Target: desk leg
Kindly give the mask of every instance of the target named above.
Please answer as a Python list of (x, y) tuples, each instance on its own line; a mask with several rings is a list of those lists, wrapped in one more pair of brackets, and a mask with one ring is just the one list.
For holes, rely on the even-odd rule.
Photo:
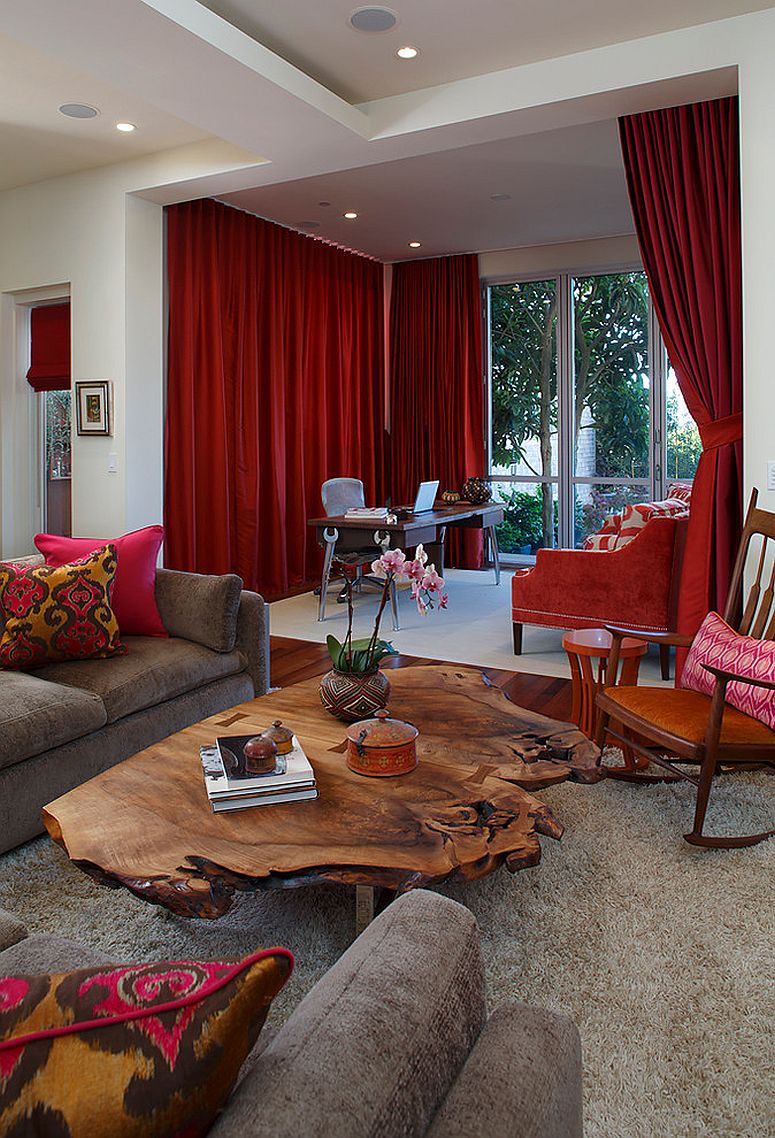
[(489, 538), (490, 553), (492, 558), (496, 585), (500, 584), (500, 573), (499, 550), (496, 529), (494, 526), (486, 527), (486, 532)]
[(325, 618), (326, 603), (327, 593), (336, 543), (339, 535), (337, 528), (323, 530), (323, 534), (325, 541), (325, 551), (318, 610), (318, 622), (323, 622)]

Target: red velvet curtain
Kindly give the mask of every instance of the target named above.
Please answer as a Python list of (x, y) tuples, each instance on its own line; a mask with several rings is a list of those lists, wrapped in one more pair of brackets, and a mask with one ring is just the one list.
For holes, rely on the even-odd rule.
[[(399, 263), (393, 270), (390, 323), (391, 355), (391, 406), (392, 502), (397, 504), (412, 502), (420, 480), (440, 479), (440, 490), (459, 490), (466, 477), (484, 474), (484, 420), (481, 297), (477, 257), (473, 254)], [(460, 531), (450, 531), (446, 562), (474, 569), (481, 565), (482, 544), (481, 532), (468, 530), (461, 541)]]
[(31, 365), (27, 372), (27, 381), (36, 393), (57, 390), (71, 390), (71, 350), (70, 301), (64, 303), (34, 307), (31, 311)]
[(209, 199), (168, 208), (169, 351), (166, 433), (165, 556), (169, 567), (209, 573), (237, 572), (247, 585), (272, 597), (318, 577), (321, 556), (306, 519), (322, 515), (320, 484), (329, 477), (347, 475), (363, 478), (368, 502), (384, 501), (384, 301), (382, 264), (334, 248)]
[(625, 169), (638, 238), (660, 327), (687, 406), (699, 427), (703, 449), (694, 484), (678, 611), (679, 630), (692, 635), (710, 608), (723, 612), (742, 525), (742, 312), (738, 107), (737, 97), (623, 117), (619, 123)]

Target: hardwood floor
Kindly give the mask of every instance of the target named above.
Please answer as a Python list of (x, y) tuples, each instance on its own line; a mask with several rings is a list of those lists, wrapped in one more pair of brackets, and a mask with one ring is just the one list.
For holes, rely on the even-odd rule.
[[(569, 721), (571, 716), (571, 685), (570, 680), (483, 667), (482, 672), (496, 686), (502, 688), (513, 702), (521, 706), (560, 720)], [(270, 668), (272, 686), (285, 687), (325, 673), (330, 668), (330, 658), (324, 644), (274, 636), (270, 640), (271, 653)], [(387, 668), (438, 663), (440, 661), (408, 656), (399, 656), (383, 661), (382, 667)]]

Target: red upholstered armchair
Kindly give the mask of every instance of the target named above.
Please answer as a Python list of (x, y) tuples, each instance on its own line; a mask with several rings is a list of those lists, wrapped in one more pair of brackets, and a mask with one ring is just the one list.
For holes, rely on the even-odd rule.
[[(634, 538), (621, 547), (610, 550), (538, 549), (535, 567), (517, 571), (512, 579), (512, 617), (515, 655), (522, 652), (522, 628), (524, 623), (567, 629), (597, 627), (612, 624), (645, 631), (668, 631), (673, 625), (677, 599), (677, 588), (687, 521), (685, 517), (652, 516)], [(662, 669), (665, 679), (668, 662), (663, 655)]]

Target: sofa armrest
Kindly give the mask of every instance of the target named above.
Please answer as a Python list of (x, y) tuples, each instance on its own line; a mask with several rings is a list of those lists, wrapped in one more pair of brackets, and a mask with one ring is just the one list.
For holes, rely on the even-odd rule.
[(247, 669), (253, 681), (256, 696), (264, 695), (269, 690), (270, 680), (269, 615), (269, 607), (260, 595), (244, 589), (241, 593), (237, 622), (236, 648), (246, 657), (248, 664)]
[(486, 1135), (511, 1138), (582, 1138), (582, 1082), (581, 1047), (578, 1029), (570, 1019), (543, 1009), (517, 1004), (507, 1004), (498, 1008), (486, 1024), (469, 1057), (428, 1131), (428, 1138), (468, 1138), (472, 1135)]
[(295, 1138), (302, 1134), (323, 1138), (369, 1138), (423, 1134), (480, 1032), (486, 1015), (483, 970), (477, 926), (471, 913), (458, 903), (421, 889), (396, 900), (370, 925), (304, 999), (237, 1088), (211, 1132), (212, 1138)]
[(22, 922), (12, 914), (4, 910), (0, 910), (0, 951), (5, 949), (27, 937), (28, 931)]

